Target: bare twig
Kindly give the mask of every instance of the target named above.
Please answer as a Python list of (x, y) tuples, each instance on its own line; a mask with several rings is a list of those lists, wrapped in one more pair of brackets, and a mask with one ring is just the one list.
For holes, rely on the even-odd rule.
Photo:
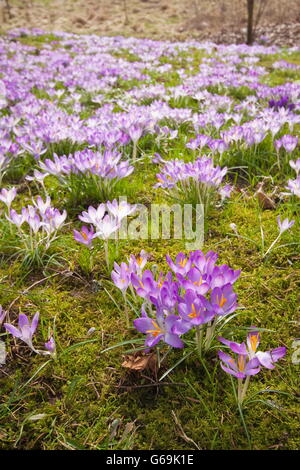
[(164, 382), (163, 382), (157, 382), (155, 383), (139, 385), (115, 385), (116, 388), (133, 389), (140, 388), (157, 387), (163, 385), (170, 385), (181, 386), (185, 386), (185, 384), (183, 383)]
[(172, 409), (172, 415), (174, 419), (175, 423), (177, 426), (178, 427), (180, 436), (186, 441), (186, 442), (191, 443), (199, 450), (201, 450), (199, 446), (190, 438), (187, 436), (183, 429), (181, 424), (174, 411)]

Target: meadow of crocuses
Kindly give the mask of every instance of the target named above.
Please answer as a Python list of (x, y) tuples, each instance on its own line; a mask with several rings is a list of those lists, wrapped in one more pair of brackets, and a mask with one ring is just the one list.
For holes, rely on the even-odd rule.
[[(300, 351), (299, 327), (300, 93), (300, 49), (191, 42), (164, 42), (144, 39), (109, 37), (20, 29), (0, 36), (0, 357), (1, 396), (0, 411), (0, 449), (95, 449), (100, 450), (193, 449), (299, 449), (299, 373)], [(143, 216), (154, 207), (191, 208), (191, 223), (200, 217), (202, 224), (191, 249), (174, 212), (174, 228), (167, 237), (162, 220)]]

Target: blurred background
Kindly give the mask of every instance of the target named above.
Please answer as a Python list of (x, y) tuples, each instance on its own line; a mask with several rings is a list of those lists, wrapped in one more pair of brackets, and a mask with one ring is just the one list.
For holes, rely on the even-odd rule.
[(21, 27), (31, 28), (33, 27), (51, 31), (57, 30), (78, 33), (93, 33), (103, 35), (120, 35), (160, 39), (181, 40), (193, 38), (200, 40), (212, 40), (216, 42), (231, 43), (237, 43), (246, 42), (249, 17), (253, 9), (252, 23), (254, 32), (253, 41), (262, 42), (288, 46), (299, 45), (300, 29), (300, 0), (0, 0), (0, 28), (4, 30)]

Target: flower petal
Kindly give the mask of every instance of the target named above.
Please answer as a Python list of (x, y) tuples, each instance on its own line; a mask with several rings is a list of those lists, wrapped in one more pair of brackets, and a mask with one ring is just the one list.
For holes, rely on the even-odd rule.
[(22, 333), (14, 326), (10, 324), (6, 323), (4, 323), (4, 326), (6, 330), (14, 336), (17, 337), (21, 337), (22, 335)]

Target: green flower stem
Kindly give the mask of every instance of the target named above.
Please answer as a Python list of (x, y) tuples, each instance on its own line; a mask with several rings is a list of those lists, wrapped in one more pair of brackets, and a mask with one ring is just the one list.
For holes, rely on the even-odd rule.
[(241, 394), (241, 404), (244, 400), (246, 395), (250, 380), (250, 375), (248, 375), (243, 386)]
[(238, 382), (238, 404), (241, 404), (242, 403), (242, 399), (243, 383), (243, 379), (240, 379), (239, 377)]
[(132, 156), (132, 160), (135, 161), (137, 156), (137, 143), (135, 142), (133, 142), (133, 149)]
[(105, 258), (108, 271), (109, 271), (110, 267), (109, 258), (109, 249), (108, 240), (105, 240), (104, 243)]
[(126, 292), (123, 293), (124, 303), (125, 311), (126, 325), (128, 329), (130, 326), (128, 310), (128, 308), (126, 296)]
[(202, 357), (202, 349), (203, 333), (203, 329), (201, 326), (197, 325), (196, 328), (196, 334), (195, 339), (199, 356), (201, 359)]

